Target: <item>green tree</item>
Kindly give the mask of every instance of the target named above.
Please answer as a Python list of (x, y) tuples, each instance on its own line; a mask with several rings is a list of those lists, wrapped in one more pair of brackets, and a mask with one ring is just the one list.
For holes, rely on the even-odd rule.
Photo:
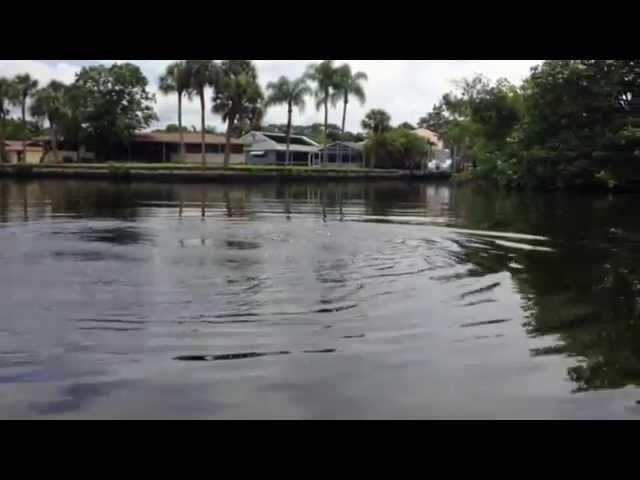
[(361, 125), (364, 130), (369, 132), (369, 140), (368, 140), (370, 148), (370, 168), (375, 168), (377, 151), (381, 149), (383, 140), (384, 140), (382, 134), (390, 129), (390, 123), (391, 119), (389, 114), (385, 111), (381, 109), (371, 109), (365, 116), (361, 123)]
[(52, 147), (54, 162), (59, 162), (58, 143), (59, 130), (65, 113), (65, 93), (66, 85), (56, 80), (51, 80), (47, 86), (38, 90), (34, 93), (31, 111), (32, 116), (42, 118), (46, 118), (49, 124), (49, 131)]
[(76, 162), (81, 162), (80, 149), (81, 145), (86, 138), (85, 131), (82, 124), (83, 118), (83, 104), (82, 91), (74, 84), (66, 87), (64, 91), (63, 100), (64, 108), (59, 120), (61, 134), (65, 142), (72, 148), (76, 149)]
[(167, 124), (165, 128), (163, 129), (156, 130), (156, 131), (161, 132), (173, 133), (184, 132), (190, 132), (190, 129), (186, 127), (177, 125), (178, 124)]
[(213, 60), (186, 60), (186, 67), (190, 73), (190, 89), (200, 98), (201, 116), (201, 143), (202, 167), (206, 166), (205, 131), (205, 92), (208, 87), (213, 87), (218, 75), (218, 66)]
[(6, 150), (5, 146), (7, 130), (7, 121), (9, 113), (9, 106), (15, 104), (16, 100), (18, 97), (18, 93), (13, 82), (6, 78), (0, 76), (0, 162), (6, 162)]
[[(318, 64), (308, 66), (306, 76), (316, 84), (315, 92), (316, 106), (316, 110), (324, 109), (324, 138), (322, 143), (326, 146), (328, 138), (328, 116), (329, 104), (334, 107), (336, 106), (336, 96), (333, 94), (340, 89), (338, 69), (334, 65), (333, 60), (326, 60)], [(324, 161), (326, 162), (326, 148)]]
[(305, 76), (292, 80), (282, 76), (277, 81), (268, 83), (267, 88), (269, 92), (266, 102), (267, 106), (283, 104), (287, 106), (286, 145), (286, 150), (285, 165), (289, 165), (290, 161), (290, 141), (292, 126), (292, 114), (294, 106), (303, 112), (306, 104), (305, 97), (311, 94), (313, 90), (307, 85), (307, 80)]
[(420, 128), (424, 128), (439, 134), (441, 136), (445, 133), (450, 121), (447, 115), (447, 112), (443, 100), (433, 106), (432, 110), (419, 119), (417, 126)]
[[(38, 87), (38, 81), (34, 79), (27, 73), (16, 75), (13, 80), (17, 90), (17, 97), (19, 105), (21, 109), (21, 115), (22, 121), (25, 131), (27, 130), (26, 108), (28, 99), (32, 96)], [(23, 152), (22, 161), (26, 163), (26, 139), (23, 137)]]
[(417, 128), (412, 124), (406, 121), (402, 123), (396, 128), (411, 131), (415, 130)]
[(81, 112), (81, 120), (98, 158), (108, 159), (115, 145), (129, 146), (135, 132), (147, 128), (158, 118), (154, 110), (155, 95), (147, 91), (148, 82), (139, 67), (130, 63), (122, 63), (109, 66), (104, 65), (83, 67), (77, 75), (73, 85), (80, 105), (78, 107)]
[(186, 61), (178, 61), (172, 63), (166, 67), (165, 72), (159, 77), (159, 91), (165, 95), (176, 93), (178, 101), (178, 126), (177, 130), (180, 135), (180, 156), (182, 162), (185, 158), (185, 149), (182, 122), (182, 99), (185, 94), (190, 101), (192, 94), (192, 90), (191, 73), (188, 68), (189, 66)]
[(222, 120), (227, 123), (224, 160), (224, 168), (228, 168), (230, 157), (230, 150), (231, 138), (234, 125), (249, 118), (253, 108), (261, 104), (263, 96), (257, 77), (257, 71), (254, 64), (249, 60), (224, 60), (220, 64), (215, 82), (215, 92), (212, 100), (213, 104), (212, 111), (222, 116)]
[(343, 102), (343, 111), (341, 129), (341, 133), (345, 134), (345, 128), (347, 107), (350, 97), (353, 96), (358, 99), (361, 105), (364, 105), (366, 98), (363, 85), (364, 81), (369, 80), (365, 72), (352, 72), (350, 65), (344, 64), (337, 69), (336, 75), (337, 85), (334, 94), (333, 103), (337, 104), (338, 100)]

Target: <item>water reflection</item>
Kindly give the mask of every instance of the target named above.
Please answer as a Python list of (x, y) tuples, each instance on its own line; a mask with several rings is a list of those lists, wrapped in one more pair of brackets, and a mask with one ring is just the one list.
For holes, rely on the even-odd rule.
[[(438, 184), (383, 182), (374, 183), (219, 185), (54, 181), (20, 182), (0, 180), (0, 295), (4, 308), (0, 315), (0, 390), (31, 382), (50, 382), (50, 367), (28, 356), (38, 350), (75, 354), (56, 364), (55, 379), (77, 377), (77, 363), (106, 377), (59, 387), (58, 400), (26, 402), (34, 413), (50, 415), (80, 413), (119, 384), (140, 386), (141, 380), (174, 383), (186, 382), (183, 369), (219, 359), (203, 375), (197, 388), (235, 377), (248, 389), (241, 398), (258, 398), (285, 382), (293, 382), (285, 401), (292, 410), (327, 417), (329, 403), (349, 414), (420, 412), (420, 405), (431, 405), (434, 412), (484, 415), (494, 401), (516, 416), (526, 416), (532, 407), (513, 399), (523, 390), (519, 381), (540, 382), (541, 390), (557, 392), (555, 399), (591, 391), (620, 389), (640, 384), (640, 220), (634, 213), (637, 196), (584, 196), (564, 194), (510, 194)], [(326, 401), (307, 393), (326, 380), (335, 383), (336, 392), (352, 392)], [(497, 385), (483, 409), (459, 399), (481, 394), (485, 386)], [(246, 409), (258, 416), (264, 407), (259, 400)], [(21, 411), (17, 405), (0, 403), (0, 412)], [(541, 413), (555, 415), (553, 407), (539, 406)], [(193, 401), (207, 414), (206, 400)], [(170, 367), (165, 360), (177, 360), (182, 367)], [(12, 358), (15, 351), (25, 352), (26, 357)], [(454, 391), (442, 386), (456, 383), (458, 391)], [(416, 385), (434, 386), (427, 392)]]

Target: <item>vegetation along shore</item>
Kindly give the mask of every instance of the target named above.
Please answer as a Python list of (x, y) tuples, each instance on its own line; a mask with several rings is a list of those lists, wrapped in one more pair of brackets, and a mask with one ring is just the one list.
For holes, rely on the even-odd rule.
[[(597, 189), (623, 191), (640, 189), (640, 90), (640, 60), (549, 60), (531, 68), (529, 76), (517, 86), (502, 78), (494, 82), (480, 75), (455, 82), (455, 87), (414, 124), (405, 120), (394, 126), (387, 111), (372, 107), (359, 123), (361, 130), (353, 133), (346, 129), (351, 102), (367, 103), (366, 84), (376, 81), (365, 72), (354, 72), (349, 65), (327, 60), (311, 65), (297, 78), (283, 77), (262, 87), (254, 63), (248, 60), (183, 60), (172, 63), (156, 81), (160, 94), (176, 96), (176, 123), (152, 130), (158, 123), (154, 94), (149, 91), (149, 81), (137, 65), (128, 62), (83, 67), (70, 85), (54, 80), (45, 86), (27, 74), (0, 79), (0, 155), (3, 175), (116, 175), (133, 178), (143, 174), (173, 175), (177, 178), (204, 173), (227, 176), (295, 176), (367, 178), (389, 176), (432, 178), (452, 174), (457, 182), (482, 180), (498, 187), (521, 189)], [(183, 103), (193, 101), (199, 104), (200, 126), (183, 126)], [(296, 122), (298, 112), (303, 112), (310, 100), (323, 121), (304, 126)], [(268, 110), (275, 107), (286, 108), (287, 124), (264, 124)], [(226, 127), (219, 133), (206, 122), (208, 114), (218, 115)], [(329, 122), (333, 111), (339, 115), (339, 124)]]

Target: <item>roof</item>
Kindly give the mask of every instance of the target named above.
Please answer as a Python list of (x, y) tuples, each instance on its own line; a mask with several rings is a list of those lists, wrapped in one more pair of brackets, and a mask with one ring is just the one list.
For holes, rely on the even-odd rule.
[(436, 146), (443, 149), (444, 144), (437, 133), (427, 129), (423, 128), (419, 128), (414, 130), (413, 129), (413, 133), (432, 142)]
[[(134, 141), (138, 142), (155, 143), (180, 143), (180, 132), (145, 132), (143, 133), (134, 134)], [(205, 144), (225, 144), (226, 142), (225, 136), (221, 134), (217, 134), (205, 133)], [(192, 143), (201, 144), (201, 132), (183, 132), (184, 143)], [(240, 139), (235, 138), (231, 138), (231, 144), (241, 144)]]
[[(245, 135), (240, 139), (243, 143), (252, 144), (256, 142), (256, 136), (261, 137), (271, 143), (275, 144), (277, 150), (282, 147), (286, 148), (286, 144), (287, 134), (279, 133), (256, 131), (251, 131)], [(290, 135), (290, 144), (291, 148), (295, 148), (303, 151), (307, 148), (297, 148), (300, 147), (313, 147), (309, 150), (317, 149), (320, 145), (314, 141), (305, 136), (297, 135)]]
[[(365, 142), (356, 142), (342, 141), (338, 141), (327, 145), (326, 148), (329, 148), (336, 145), (343, 145), (347, 147), (356, 150), (361, 151), (365, 148), (364, 147)], [(324, 147), (322, 147), (318, 150), (324, 150)]]

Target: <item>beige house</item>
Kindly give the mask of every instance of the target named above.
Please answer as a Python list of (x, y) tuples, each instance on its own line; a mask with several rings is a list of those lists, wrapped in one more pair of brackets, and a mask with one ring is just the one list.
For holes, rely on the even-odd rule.
[[(132, 140), (130, 150), (125, 150), (114, 152), (114, 157), (106, 161), (123, 161), (130, 160), (134, 162), (164, 163), (166, 162), (177, 163), (181, 161), (180, 152), (180, 134), (176, 132), (145, 132), (135, 134)], [(206, 163), (210, 165), (222, 165), (224, 160), (225, 142), (225, 135), (206, 133), (205, 138)], [(201, 132), (183, 132), (185, 147), (185, 163), (201, 163), (202, 159)], [(71, 149), (61, 137), (58, 143), (58, 157), (60, 162), (76, 162), (79, 154), (81, 162), (88, 162), (95, 161), (95, 153), (81, 148), (79, 153)], [(244, 144), (238, 139), (232, 137), (230, 147), (231, 151), (230, 164), (244, 163)], [(49, 163), (54, 161), (51, 142), (49, 137), (39, 137), (45, 148), (44, 162)]]
[[(150, 132), (136, 134), (133, 139), (131, 156), (134, 161), (168, 162), (175, 163), (180, 162), (180, 134), (176, 132)], [(212, 165), (223, 165), (226, 140), (224, 135), (205, 133), (205, 139), (206, 163)], [(183, 132), (185, 147), (185, 163), (198, 163), (202, 162), (201, 132)], [(230, 145), (230, 164), (245, 164), (244, 145), (238, 138), (232, 138)]]
[(419, 128), (413, 131), (413, 133), (431, 142), (436, 148), (440, 149), (444, 149), (444, 142), (440, 138), (440, 137), (437, 133), (427, 129), (423, 128)]

